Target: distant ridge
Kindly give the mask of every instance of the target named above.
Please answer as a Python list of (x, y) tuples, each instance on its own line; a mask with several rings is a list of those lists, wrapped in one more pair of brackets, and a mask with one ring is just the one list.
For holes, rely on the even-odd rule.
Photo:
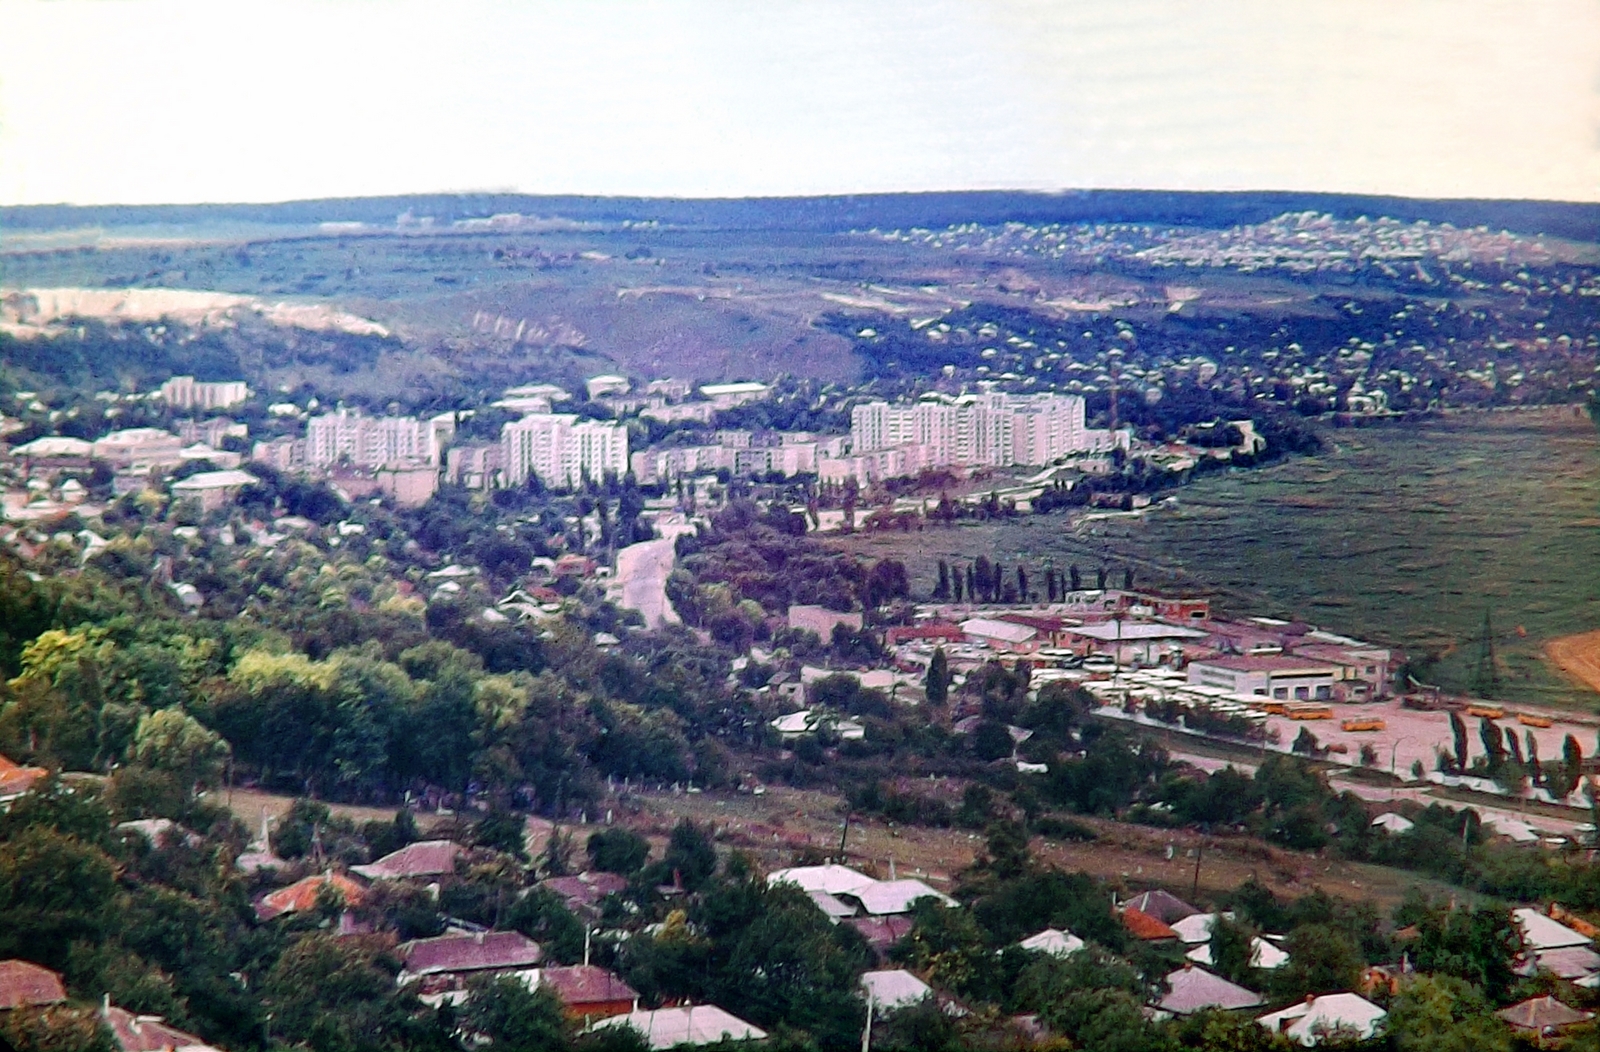
[(99, 206), (43, 205), (0, 207), (0, 229), (40, 231), (77, 228), (241, 222), (284, 225), (354, 222), (388, 225), (407, 210), (443, 223), (510, 212), (609, 223), (633, 221), (709, 230), (803, 230), (817, 232), (918, 227), (939, 228), (962, 223), (996, 224), (1011, 221), (1034, 223), (1129, 222), (1216, 228), (1264, 221), (1287, 212), (1313, 211), (1347, 219), (1365, 216), (1490, 228), (1600, 242), (1600, 204), (1512, 200), (1436, 199), (1274, 191), (1205, 192), (1090, 190), (1054, 193), (987, 191), (716, 199), (544, 196), (513, 194), (431, 194), (362, 198), (341, 198), (262, 204)]

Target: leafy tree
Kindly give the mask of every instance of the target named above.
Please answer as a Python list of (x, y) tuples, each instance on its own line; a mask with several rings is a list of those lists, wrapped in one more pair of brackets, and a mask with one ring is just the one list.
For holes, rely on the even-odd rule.
[(113, 862), (104, 853), (75, 838), (43, 826), (32, 826), (0, 844), (0, 958), (23, 957), (60, 968), (70, 944), (76, 940), (103, 941), (113, 920), (115, 878)]
[(485, 1037), (494, 1048), (515, 1052), (557, 1052), (570, 1047), (569, 1030), (559, 999), (545, 986), (530, 990), (526, 983), (511, 977), (489, 977), (469, 982), (467, 998), (460, 1012), (460, 1023), (467, 1032)]
[(1505, 762), (1505, 745), (1498, 725), (1487, 717), (1481, 717), (1480, 722), (1480, 738), (1484, 745), (1488, 767), (1491, 773), (1498, 772)]
[(586, 848), (591, 867), (596, 870), (630, 876), (640, 870), (648, 860), (650, 849), (649, 842), (643, 837), (623, 827), (618, 826), (600, 830), (590, 836)]
[(1482, 991), (1465, 980), (1452, 976), (1417, 975), (1407, 980), (1388, 1008), (1387, 1026), (1397, 1052), (1508, 1052), (1513, 1047), (1510, 1034), (1503, 1022), (1496, 1017)]
[(493, 808), (473, 826), (472, 841), (477, 845), (506, 853), (524, 861), (528, 858), (526, 839), (526, 821), (521, 814), (497, 806)]
[(971, 737), (973, 754), (981, 761), (990, 762), (1010, 757), (1014, 748), (1014, 743), (1006, 724), (997, 720), (985, 719), (979, 722)]
[(1419, 970), (1439, 973), (1462, 979), (1481, 990), (1493, 1001), (1502, 1001), (1516, 979), (1511, 964), (1522, 948), (1521, 939), (1506, 908), (1487, 906), (1467, 910), (1431, 905), (1417, 920), (1419, 935), (1413, 946), (1413, 960)]
[(510, 909), (506, 917), (506, 924), (537, 941), (549, 956), (567, 964), (578, 963), (582, 958), (585, 942), (584, 924), (569, 910), (562, 899), (548, 888), (534, 887), (521, 896)]
[(1210, 933), (1210, 942), (1213, 972), (1231, 981), (1247, 985), (1254, 971), (1252, 960), (1254, 952), (1254, 941), (1257, 935), (1251, 928), (1227, 917), (1219, 915), (1215, 920)]
[(18, 1052), (117, 1052), (119, 1046), (96, 1010), (59, 1005), (39, 1008), (18, 1008), (0, 1014), (0, 1044)]
[(186, 787), (206, 787), (219, 782), (230, 752), (228, 745), (219, 735), (174, 706), (141, 716), (134, 734), (132, 756), (135, 761), (154, 770), (170, 772)]
[(948, 661), (944, 648), (941, 646), (936, 648), (931, 658), (925, 681), (925, 692), (927, 700), (931, 705), (942, 706), (947, 703), (950, 680)]
[(1469, 762), (1467, 730), (1464, 722), (1456, 712), (1452, 710), (1448, 713), (1455, 749), (1454, 755), (1455, 761), (1455, 768), (1458, 773), (1465, 773), (1468, 769)]
[(1272, 974), (1272, 986), (1278, 997), (1293, 998), (1308, 994), (1319, 994), (1346, 991), (1354, 987), (1365, 964), (1358, 946), (1346, 933), (1329, 924), (1306, 924), (1290, 932), (1283, 945), (1291, 960)]
[(323, 931), (300, 935), (278, 956), (261, 980), (262, 993), (272, 1012), (271, 1031), (274, 1037), (300, 1043), (318, 1052), (379, 1052), (409, 1043), (406, 1038), (419, 1036), (419, 1022), (414, 1016), (414, 995), (395, 987), (394, 977), (399, 967), (379, 939), (368, 937), (341, 938)]
[(685, 818), (675, 826), (672, 832), (662, 861), (657, 864), (666, 881), (680, 880), (687, 891), (699, 890), (713, 875), (717, 867), (717, 857), (710, 838), (702, 828)]

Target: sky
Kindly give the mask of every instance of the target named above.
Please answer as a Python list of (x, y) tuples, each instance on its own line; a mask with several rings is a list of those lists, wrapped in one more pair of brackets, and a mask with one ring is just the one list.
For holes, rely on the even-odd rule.
[(1600, 201), (1600, 0), (599, 0), (0, 0), (0, 204), (254, 201), (472, 190), (655, 196), (735, 196), (964, 189), (1282, 189), (1407, 195)]

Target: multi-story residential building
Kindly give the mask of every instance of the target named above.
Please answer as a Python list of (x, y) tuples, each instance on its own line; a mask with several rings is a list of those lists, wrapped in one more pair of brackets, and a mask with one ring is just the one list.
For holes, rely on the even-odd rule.
[(437, 465), (442, 447), (453, 432), (453, 418), (421, 421), (411, 417), (370, 417), (343, 408), (312, 418), (307, 426), (306, 461), (312, 467), (327, 467), (343, 462), (356, 466), (374, 468), (406, 462), (422, 461)]
[(914, 444), (924, 446), (927, 461), (941, 465), (958, 464), (1000, 466), (1045, 464), (1060, 457), (1092, 448), (1085, 422), (1084, 398), (1072, 395), (1047, 394), (1020, 396), (990, 393), (964, 396), (953, 401), (929, 400), (902, 406), (879, 401), (855, 407), (852, 416), (852, 438), (856, 454)]
[(297, 471), (306, 467), (306, 441), (288, 436), (282, 436), (269, 441), (258, 441), (253, 445), (250, 459), (254, 462), (265, 464), (280, 471)]
[(193, 376), (174, 376), (160, 386), (160, 394), (169, 405), (178, 408), (222, 409), (246, 401), (250, 396), (250, 390), (244, 381), (209, 382), (197, 382)]
[(185, 443), (203, 443), (210, 446), (220, 448), (225, 437), (247, 438), (248, 434), (248, 426), (242, 423), (235, 423), (226, 416), (197, 420), (188, 419), (176, 421), (175, 425), (178, 436)]
[(447, 453), (446, 477), (449, 482), (461, 485), (469, 489), (482, 489), (491, 488), (499, 478), (504, 467), (503, 445), (497, 443), (471, 443), (453, 446)]
[(608, 421), (580, 421), (575, 414), (533, 414), (504, 425), (501, 437), (505, 484), (520, 485), (533, 475), (552, 486), (574, 487), (587, 478), (597, 479), (609, 472), (621, 477), (629, 468), (627, 431), (623, 425)]

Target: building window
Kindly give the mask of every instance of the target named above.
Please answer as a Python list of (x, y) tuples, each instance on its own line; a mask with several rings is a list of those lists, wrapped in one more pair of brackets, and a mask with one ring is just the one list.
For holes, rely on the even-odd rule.
[(1286, 700), (1288, 696), (1287, 688), (1274, 688), (1272, 693), (1273, 699)]
[(1309, 688), (1304, 686), (1300, 687), (1296, 687), (1294, 691), (1295, 698), (1298, 700), (1307, 700), (1309, 697)]
[(1315, 688), (1315, 696), (1317, 700), (1328, 700), (1331, 696), (1331, 687), (1328, 685), (1320, 685)]

